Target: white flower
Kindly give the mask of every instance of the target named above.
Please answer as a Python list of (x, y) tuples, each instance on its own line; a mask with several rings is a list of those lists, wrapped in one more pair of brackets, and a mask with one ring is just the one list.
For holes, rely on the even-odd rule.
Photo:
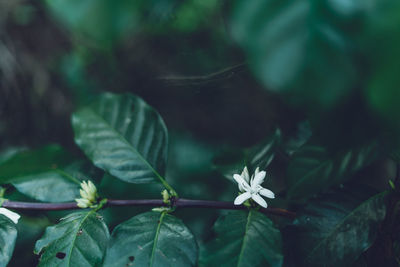
[(16, 224), (17, 224), (20, 217), (21, 217), (20, 215), (5, 208), (0, 208), (0, 214), (4, 215), (5, 216), (11, 220)]
[(87, 208), (91, 206), (91, 202), (88, 200), (84, 198), (78, 198), (80, 199), (75, 199), (76, 203), (77, 201), (77, 206), (81, 208)]
[(87, 208), (91, 206), (96, 203), (98, 197), (97, 193), (97, 189), (93, 183), (89, 180), (88, 182), (83, 181), (80, 185), (81, 185), (80, 194), (82, 198), (76, 199), (74, 200), (77, 202), (77, 206), (81, 208)]
[(238, 184), (239, 189), (242, 193), (234, 200), (234, 205), (240, 205), (247, 200), (251, 198), (252, 199), (261, 206), (265, 208), (268, 206), (266, 202), (260, 195), (272, 199), (276, 197), (272, 191), (262, 187), (261, 185), (263, 182), (266, 175), (266, 171), (259, 171), (259, 168), (257, 167), (254, 174), (253, 174), (250, 179), (249, 174), (247, 167), (245, 167), (241, 175), (235, 174), (234, 173), (233, 177)]

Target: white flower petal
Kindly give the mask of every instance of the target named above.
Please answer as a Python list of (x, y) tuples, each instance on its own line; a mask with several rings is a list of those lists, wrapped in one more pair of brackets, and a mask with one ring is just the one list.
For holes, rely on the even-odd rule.
[(234, 174), (233, 177), (235, 181), (239, 184), (242, 184), (244, 181), (245, 183), (245, 181), (242, 176), (238, 175), (239, 174)]
[(260, 189), (259, 194), (261, 194), (261, 195), (272, 199), (276, 197), (275, 196), (274, 193), (270, 190), (265, 188), (261, 188), (263, 189)]
[(268, 206), (266, 202), (262, 197), (257, 194), (253, 194), (251, 197), (253, 200), (261, 206), (265, 208), (267, 208), (267, 206)]
[(255, 176), (251, 184), (251, 186), (254, 190), (257, 186), (258, 185), (262, 184), (266, 175), (266, 172), (264, 171), (260, 171), (262, 172), (258, 172)]
[(244, 180), (248, 183), (250, 182), (250, 176), (246, 165), (243, 170), (241, 175)]
[(85, 182), (87, 181), (83, 181), (81, 184), (81, 188), (86, 192), (90, 191), (89, 190), (89, 187), (87, 183)]
[(88, 193), (93, 196), (95, 196), (97, 192), (97, 189), (95, 185), (89, 180), (88, 183), (88, 189), (89, 189)]
[(80, 194), (82, 198), (87, 198), (85, 199), (89, 198), (89, 197), (86, 191), (82, 189), (80, 189)]
[(251, 196), (250, 192), (246, 192), (241, 194), (234, 200), (234, 204), (237, 205), (239, 205), (246, 201), (247, 199), (251, 198)]
[(234, 174), (233, 177), (238, 184), (239, 188), (239, 190), (243, 192), (244, 191), (248, 191), (250, 190), (250, 186), (248, 184), (240, 175), (236, 174)]
[(0, 208), (0, 214), (4, 215), (5, 216), (11, 220), (16, 224), (17, 224), (20, 217), (21, 217), (20, 215), (5, 208)]
[(91, 204), (90, 201), (84, 198), (78, 198), (80, 199), (75, 199), (76, 203), (77, 201), (77, 206), (81, 208), (88, 208), (90, 205)]

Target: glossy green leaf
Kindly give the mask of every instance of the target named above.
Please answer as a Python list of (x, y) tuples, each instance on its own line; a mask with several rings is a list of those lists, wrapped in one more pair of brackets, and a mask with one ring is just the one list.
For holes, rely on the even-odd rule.
[(103, 258), (109, 238), (109, 231), (101, 216), (92, 210), (90, 211), (82, 211), (73, 213), (62, 219), (59, 224), (47, 228), (42, 238), (36, 242), (34, 253), (41, 254), (38, 266), (47, 266), (51, 267), (58, 266), (69, 266), (74, 267), (85, 266), (99, 266)]
[(281, 234), (279, 230), (275, 228), (272, 222), (264, 215), (251, 209), (249, 212), (241, 211), (232, 212), (227, 215), (220, 217), (214, 225), (214, 229), (216, 233), (216, 238), (208, 244), (202, 253), (201, 262), (202, 266), (236, 266), (241, 267), (272, 266), (281, 266), (283, 262)]
[(295, 153), (289, 164), (287, 172), (288, 193), (288, 197), (293, 199), (312, 196), (311, 194), (325, 190), (331, 186), (339, 184), (343, 182), (358, 170), (372, 162), (378, 154), (378, 149), (376, 143), (366, 146), (352, 149), (331, 154), (323, 147), (315, 145), (306, 144)]
[(386, 212), (385, 203), (385, 192), (375, 195), (363, 189), (357, 188), (344, 188), (337, 191), (326, 194), (322, 197), (314, 200), (301, 211), (298, 212), (298, 217), (288, 231), (288, 246), (293, 245), (292, 250), (295, 255), (298, 266), (321, 266), (321, 263), (330, 263), (326, 266), (350, 266), (367, 249), (371, 246), (375, 239), (380, 224), (383, 220)]
[(47, 172), (37, 175), (25, 176), (24, 179), (17, 182), (12, 183), (15, 188), (20, 192), (25, 195), (37, 200), (47, 202), (65, 202), (73, 200), (79, 196), (80, 181), (71, 175), (65, 172), (61, 171), (50, 171), (52, 172)]
[(263, 170), (267, 169), (267, 168), (274, 158), (275, 156), (276, 150), (279, 145), (281, 141), (281, 133), (280, 129), (276, 129), (276, 131), (262, 142), (250, 148), (235, 153), (230, 151), (221, 155), (214, 159), (214, 165), (216, 169), (220, 172), (228, 179), (233, 181), (233, 174), (240, 174), (245, 166), (247, 166), (251, 172), (255, 170), (258, 167)]
[(4, 161), (5, 162), (14, 156), (19, 153), (27, 150), (27, 148), (21, 147), (10, 147), (6, 149), (1, 151), (0, 154), (0, 163), (1, 165)]
[(74, 200), (79, 194), (79, 189), (80, 179), (89, 179), (94, 172), (89, 170), (88, 164), (82, 161), (77, 161), (73, 162), (73, 157), (59, 146), (55, 145), (51, 145), (35, 150), (28, 150), (17, 153), (15, 153), (6, 160), (0, 163), (0, 180), (4, 183), (11, 183), (19, 192), (39, 201), (54, 202), (62, 202)]
[(144, 183), (156, 181), (163, 181), (162, 175), (164, 175), (167, 157), (167, 145), (168, 139), (166, 126), (158, 113), (139, 98), (130, 94), (118, 95), (107, 93), (102, 95), (97, 102), (76, 112), (72, 118), (72, 122), (75, 134), (75, 141), (96, 166), (107, 171), (116, 177), (127, 182), (136, 183)]
[(15, 181), (28, 175), (38, 174), (58, 169), (64, 167), (70, 163), (72, 159), (71, 155), (61, 147), (57, 145), (49, 145), (39, 149), (33, 150), (29, 150), (18, 153), (6, 160), (0, 163), (0, 183), (8, 183), (12, 181)]
[(4, 215), (0, 215), (0, 266), (3, 267), (7, 266), (7, 265), (11, 258), (13, 253), (17, 236), (17, 232), (16, 225), (9, 219), (5, 216)]
[(63, 202), (72, 201), (79, 196), (80, 183), (84, 180), (92, 180), (100, 174), (98, 170), (94, 169), (93, 165), (88, 165), (91, 163), (84, 161), (76, 161), (63, 168), (58, 168), (50, 171), (18, 178), (17, 180), (12, 182), (13, 186), (20, 192), (23, 194), (40, 201), (51, 202)]
[(55, 145), (50, 145), (37, 150), (28, 150), (15, 154), (0, 164), (0, 176), (3, 183), (11, 183), (19, 192), (36, 200), (50, 202), (62, 202), (71, 201), (79, 196), (79, 189), (81, 180), (93, 179), (100, 173), (89, 162), (82, 160), (74, 160), (71, 155), (60, 147)]
[(119, 225), (114, 229), (104, 262), (104, 266), (110, 267), (119, 266), (175, 266), (195, 266), (197, 261), (198, 248), (194, 236), (182, 221), (171, 215), (165, 213), (153, 212), (149, 212), (140, 214)]
[(315, 108), (330, 108), (340, 101), (350, 93), (355, 82), (356, 70), (351, 59), (351, 44), (329, 19), (327, 12), (319, 1), (287, 0), (282, 1), (264, 0), (235, 0), (233, 8), (231, 22), (231, 31), (233, 36), (244, 49), (249, 59), (250, 64), (258, 78), (265, 84), (268, 89), (286, 93), (295, 104), (301, 104), (310, 109)]

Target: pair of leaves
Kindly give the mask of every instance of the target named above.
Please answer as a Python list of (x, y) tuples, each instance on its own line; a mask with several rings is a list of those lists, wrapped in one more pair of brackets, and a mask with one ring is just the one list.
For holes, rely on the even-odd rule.
[(175, 217), (165, 213), (151, 212), (140, 214), (117, 226), (114, 230), (110, 239), (108, 230), (101, 216), (94, 211), (72, 213), (58, 224), (47, 228), (43, 238), (37, 241), (34, 252), (41, 255), (39, 266), (99, 266), (104, 259), (103, 266), (195, 266), (197, 261), (197, 245), (193, 235), (183, 223), (183, 222)]
[(166, 127), (162, 119), (158, 113), (139, 98), (130, 94), (116, 95), (109, 93), (105, 93), (94, 104), (84, 108), (75, 113), (72, 118), (72, 123), (75, 134), (75, 141), (96, 166), (108, 172), (114, 176), (124, 181), (132, 183), (146, 183), (158, 181), (165, 181), (162, 176), (165, 172), (167, 157), (168, 136)]
[(250, 172), (254, 171), (258, 166), (262, 170), (266, 169), (272, 161), (274, 159), (277, 147), (280, 145), (281, 139), (281, 133), (280, 129), (276, 129), (274, 133), (267, 138), (261, 143), (243, 151), (236, 153), (229, 152), (214, 159), (214, 164), (216, 169), (224, 175), (228, 179), (233, 181), (233, 174), (240, 174), (245, 166), (248, 167)]
[(34, 253), (41, 254), (39, 266), (99, 266), (104, 256), (109, 238), (109, 231), (101, 216), (93, 211), (84, 211), (73, 213), (62, 219), (60, 223), (56, 225), (47, 228), (42, 238), (36, 242)]
[(301, 147), (298, 151), (294, 153), (287, 170), (288, 198), (296, 199), (310, 196), (312, 194), (325, 190), (331, 186), (339, 184), (343, 182), (358, 170), (372, 162), (378, 154), (378, 147), (376, 143), (365, 146), (347, 150), (332, 154), (324, 147), (308, 143)]
[(320, 198), (313, 201), (302, 210), (298, 212), (298, 217), (294, 222), (292, 226), (288, 227), (287, 236), (287, 244), (291, 244), (295, 258), (296, 266), (320, 266), (322, 262), (327, 266), (350, 266), (366, 250), (371, 246), (375, 239), (380, 224), (384, 218), (386, 213), (385, 202), (385, 198), (386, 192), (371, 196), (371, 192), (367, 189), (361, 188), (351, 190), (344, 188), (337, 191), (329, 193)]
[(250, 210), (249, 212), (239, 211), (232, 212), (219, 218), (215, 224), (214, 229), (216, 233), (216, 238), (208, 244), (202, 254), (201, 262), (203, 266), (236, 266), (240, 267), (251, 266), (281, 266), (283, 262), (281, 234), (279, 230), (274, 227), (272, 222), (264, 215), (254, 210)]
[(89, 174), (86, 162), (74, 161), (72, 156), (66, 151), (58, 145), (49, 145), (39, 149), (23, 151), (10, 156), (8, 159), (0, 163), (0, 180), (1, 184), (10, 183), (20, 192), (30, 197), (41, 201), (56, 202), (71, 201), (79, 195), (79, 188), (80, 180), (86, 178), (86, 174)]

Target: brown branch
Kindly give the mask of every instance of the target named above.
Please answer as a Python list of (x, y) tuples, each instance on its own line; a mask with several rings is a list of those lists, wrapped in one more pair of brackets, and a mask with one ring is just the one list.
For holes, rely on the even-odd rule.
[[(24, 202), (5, 200), (2, 207), (14, 209), (29, 210), (48, 210), (46, 211), (62, 210), (79, 209), (75, 202), (59, 203), (46, 203)], [(201, 200), (196, 200), (179, 198), (172, 201), (172, 207), (181, 208), (199, 208), (222, 209), (231, 209), (244, 210), (248, 208), (242, 205), (238, 206), (233, 204), (232, 202)], [(146, 206), (153, 207), (168, 206), (161, 199), (149, 199), (127, 200), (108, 199), (105, 207), (120, 206)], [(291, 218), (293, 218), (297, 215), (295, 213), (287, 210), (276, 208), (260, 208), (261, 213), (276, 215)]]

